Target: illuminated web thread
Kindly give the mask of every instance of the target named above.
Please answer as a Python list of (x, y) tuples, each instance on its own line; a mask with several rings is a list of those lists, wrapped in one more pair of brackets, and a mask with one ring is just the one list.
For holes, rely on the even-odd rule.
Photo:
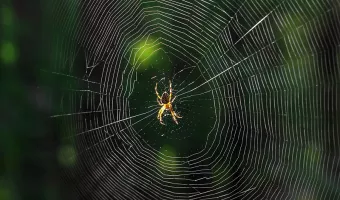
[[(60, 110), (51, 116), (62, 122), (65, 135), (63, 139), (67, 142), (73, 141), (76, 145), (77, 162), (73, 170), (66, 173), (65, 181), (77, 180), (74, 185), (79, 196), (94, 199), (112, 198), (117, 199), (339, 199), (339, 154), (338, 99), (339, 19), (338, 2), (316, 0), (305, 2), (285, 1), (202, 1), (168, 1), (74, 1), (70, 3), (58, 1), (52, 6), (56, 17), (56, 26), (63, 27), (64, 38), (56, 38), (56, 52), (54, 67), (43, 72), (65, 79), (61, 87)], [(141, 123), (150, 124), (157, 131), (161, 130), (155, 116), (158, 110), (152, 103), (145, 107), (130, 107), (131, 96), (139, 91), (135, 89), (141, 77), (139, 71), (143, 55), (133, 54), (145, 38), (152, 43), (145, 46), (153, 52), (163, 51), (185, 61), (201, 74), (194, 81), (177, 80), (177, 97), (183, 101), (203, 101), (208, 94), (208, 101), (212, 101), (215, 122), (210, 132), (205, 133), (207, 140), (204, 147), (187, 156), (166, 155), (150, 146), (154, 141), (145, 139), (139, 134), (142, 130), (134, 128)], [(73, 67), (79, 55), (83, 56), (86, 62), (80, 73)], [(194, 128), (197, 122), (183, 119)], [(143, 110), (137, 114), (130, 115), (136, 109)], [(201, 88), (211, 88), (201, 93)], [(76, 83), (79, 88), (73, 88)]]

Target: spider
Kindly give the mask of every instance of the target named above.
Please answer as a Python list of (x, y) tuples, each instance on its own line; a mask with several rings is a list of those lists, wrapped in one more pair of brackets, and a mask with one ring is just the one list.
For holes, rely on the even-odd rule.
[(176, 97), (176, 95), (172, 100), (172, 85), (170, 80), (169, 82), (169, 90), (170, 94), (169, 94), (166, 92), (167, 91), (163, 92), (162, 96), (160, 96), (157, 90), (157, 84), (156, 82), (155, 90), (157, 97), (157, 101), (160, 106), (162, 106), (159, 111), (158, 114), (157, 119), (159, 119), (160, 123), (164, 125), (162, 118), (162, 115), (165, 110), (169, 110), (175, 123), (178, 124), (177, 118), (183, 118), (177, 114), (176, 113), (173, 109), (172, 104), (174, 101)]

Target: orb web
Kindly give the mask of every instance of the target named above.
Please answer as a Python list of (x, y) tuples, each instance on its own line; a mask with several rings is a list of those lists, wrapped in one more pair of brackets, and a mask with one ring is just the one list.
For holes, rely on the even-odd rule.
[[(54, 50), (53, 65), (41, 71), (59, 81), (58, 90), (52, 96), (58, 106), (51, 118), (59, 122), (64, 144), (74, 146), (74, 154), (64, 154), (65, 159), (75, 160), (74, 165), (65, 170), (64, 180), (73, 184), (75, 192), (82, 198), (95, 199), (339, 199), (339, 128), (338, 124), (339, 32), (339, 3), (335, 1), (314, 0), (310, 1), (195, 1), (80, 1), (55, 1), (51, 6), (56, 31), (52, 40)], [(169, 92), (169, 81), (171, 81), (176, 98), (173, 103), (174, 109), (181, 117), (176, 125), (167, 110), (163, 116), (165, 125), (161, 125), (156, 116), (160, 108), (156, 101), (155, 86), (158, 82), (158, 93)]]

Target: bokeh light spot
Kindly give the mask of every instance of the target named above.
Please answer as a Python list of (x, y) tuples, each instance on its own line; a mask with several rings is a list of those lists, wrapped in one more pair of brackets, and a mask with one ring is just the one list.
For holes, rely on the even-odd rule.
[(168, 174), (172, 174), (176, 171), (177, 167), (176, 160), (175, 155), (176, 157), (176, 152), (174, 148), (172, 146), (168, 145), (163, 145), (161, 149), (160, 150), (159, 161), (159, 165), (163, 172), (163, 173)]
[(58, 160), (61, 165), (65, 167), (71, 167), (75, 164), (76, 160), (76, 152), (73, 146), (69, 145), (64, 145), (59, 149), (58, 156)]
[(317, 150), (315, 146), (311, 146), (304, 150), (306, 151), (304, 152), (306, 157), (311, 164), (317, 165), (319, 164), (321, 155), (320, 154)]
[(13, 198), (13, 195), (12, 197), (11, 192), (9, 188), (4, 185), (0, 185), (0, 199), (3, 200), (8, 200)]
[(151, 65), (157, 58), (157, 51), (160, 50), (159, 43), (157, 40), (152, 39), (148, 38), (149, 39), (144, 39), (137, 43), (137, 45), (135, 47), (133, 52), (132, 65), (136, 67), (137, 70), (144, 70), (151, 66)]
[(161, 152), (161, 153), (165, 155), (166, 156), (171, 157), (175, 157), (176, 153), (174, 148), (169, 145), (164, 145), (163, 147), (162, 145)]
[(1, 61), (5, 64), (13, 64), (16, 60), (16, 51), (15, 47), (12, 42), (8, 41), (4, 41), (1, 45), (0, 51), (1, 51), (0, 57), (1, 55)]

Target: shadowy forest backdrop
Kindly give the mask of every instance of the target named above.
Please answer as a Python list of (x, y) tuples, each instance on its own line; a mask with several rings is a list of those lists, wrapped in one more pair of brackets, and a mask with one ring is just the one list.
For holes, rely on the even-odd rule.
[[(57, 0), (35, 1), (3, 0), (0, 6), (1, 119), (0, 128), (0, 199), (206, 199), (309, 199), (340, 199), (340, 151), (339, 106), (340, 27), (339, 2), (335, 0), (274, 0), (270, 1), (224, 0), (131, 0), (127, 1), (97, 0)], [(163, 115), (165, 126), (156, 118), (160, 107), (156, 100), (155, 86), (158, 82), (158, 93), (170, 92), (169, 81), (171, 81), (175, 98), (173, 108), (181, 117), (175, 124), (168, 110)]]

